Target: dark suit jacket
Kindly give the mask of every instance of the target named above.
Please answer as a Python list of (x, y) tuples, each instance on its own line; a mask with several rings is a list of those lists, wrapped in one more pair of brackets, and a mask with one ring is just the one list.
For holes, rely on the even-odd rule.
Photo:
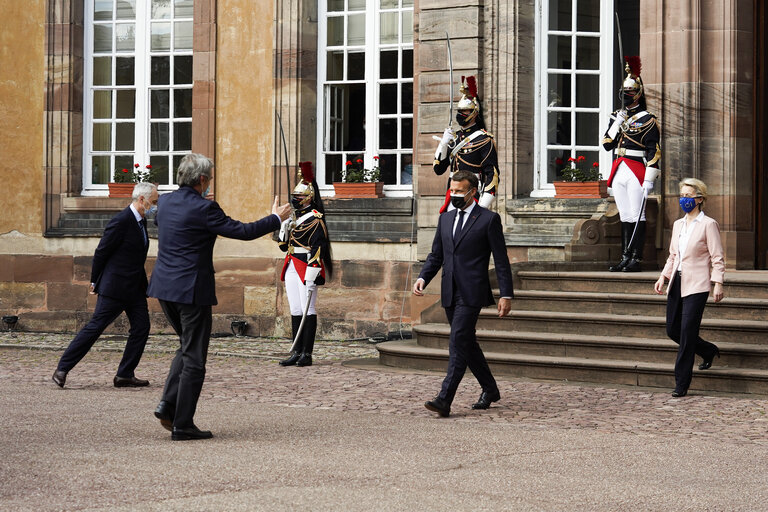
[(227, 216), (216, 202), (205, 199), (192, 187), (183, 186), (174, 192), (160, 196), (155, 221), (158, 226), (159, 248), (148, 291), (149, 296), (172, 302), (200, 305), (216, 305), (214, 270), (212, 259), (214, 245), (218, 235), (233, 239), (251, 240), (279, 229), (281, 222), (275, 214), (251, 223), (242, 223)]
[(436, 274), (439, 269), (443, 268), (441, 287), (441, 301), (444, 308), (453, 305), (454, 282), (465, 304), (469, 306), (483, 307), (495, 304), (488, 274), (490, 255), (493, 254), (500, 291), (502, 297), (513, 297), (513, 282), (499, 214), (475, 205), (455, 246), (453, 239), (453, 226), (458, 210), (454, 210), (440, 215), (432, 249), (419, 276), (428, 284)]
[(147, 279), (144, 266), (146, 259), (148, 247), (145, 243), (144, 235), (130, 207), (126, 207), (110, 220), (95, 251), (92, 264), (91, 282), (95, 284), (95, 290), (98, 294), (113, 298), (134, 300), (146, 297), (147, 285)]

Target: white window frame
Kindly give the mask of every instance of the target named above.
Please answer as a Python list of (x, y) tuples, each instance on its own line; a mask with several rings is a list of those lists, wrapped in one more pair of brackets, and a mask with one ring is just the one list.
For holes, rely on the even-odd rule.
[[(572, 157), (578, 152), (598, 150), (601, 179), (607, 179), (612, 162), (611, 153), (603, 150), (601, 142), (604, 128), (613, 109), (613, 103), (616, 91), (613, 90), (614, 56), (614, 24), (613, 11), (614, 0), (601, 0), (600, 6), (599, 95), (599, 103), (597, 108), (577, 107), (573, 104), (569, 107), (549, 107), (548, 82), (549, 78), (548, 57), (549, 35), (571, 36), (581, 34), (577, 31), (549, 31), (549, 0), (537, 0), (537, 14), (535, 22), (535, 60), (536, 64), (535, 87), (537, 94), (535, 109), (535, 150), (533, 190), (530, 197), (551, 197), (555, 195), (554, 184), (547, 182), (548, 150), (561, 145), (547, 145), (548, 125), (548, 112), (557, 111), (571, 112), (571, 145)], [(595, 138), (595, 145), (575, 145), (575, 112), (598, 112), (600, 129)], [(572, 29), (575, 25), (576, 9), (579, 0), (571, 0), (573, 5), (572, 10)], [(593, 70), (578, 70), (572, 71), (572, 76), (579, 74), (595, 74)], [(576, 63), (576, 44), (571, 44), (572, 62)], [(571, 79), (571, 95), (575, 98), (576, 81)]]
[[(379, 44), (380, 26), (380, 0), (366, 0), (366, 9), (362, 11), (344, 11), (348, 13), (366, 13), (366, 37), (365, 44), (360, 46), (349, 46), (345, 44), (334, 48), (363, 48), (365, 56), (365, 72), (363, 81), (343, 81), (344, 84), (355, 83), (366, 83), (366, 104), (365, 108), (366, 130), (364, 151), (348, 151), (348, 153), (363, 153), (364, 167), (370, 169), (377, 165), (373, 157), (378, 155), (379, 133), (379, 118), (410, 118), (414, 124), (413, 108), (411, 113), (387, 114), (380, 116), (378, 89), (379, 84), (395, 83), (413, 83), (413, 72), (410, 78), (379, 79), (380, 64), (379, 49), (399, 49), (398, 63), (401, 62), (403, 50), (414, 50), (413, 41), (403, 44), (402, 13), (407, 10), (413, 11), (413, 7), (399, 7), (400, 15), (399, 43)], [(325, 184), (325, 140), (329, 135), (326, 120), (328, 114), (326, 106), (327, 39), (327, 24), (324, 20), (328, 19), (327, 0), (318, 0), (318, 18), (322, 22), (318, 23), (317, 78), (317, 107), (316, 172), (321, 196), (334, 196), (333, 184)], [(413, 193), (413, 183), (384, 185), (384, 195), (391, 197), (411, 197)], [(416, 172), (415, 147), (416, 142), (412, 134), (411, 148), (388, 150), (382, 150), (389, 153), (411, 154), (412, 162), (412, 177)], [(398, 148), (402, 140), (401, 125), (398, 121)], [(398, 88), (398, 105), (401, 104), (402, 88)], [(399, 182), (402, 176), (398, 168), (397, 176)], [(384, 9), (383, 12), (391, 12), (393, 9)]]

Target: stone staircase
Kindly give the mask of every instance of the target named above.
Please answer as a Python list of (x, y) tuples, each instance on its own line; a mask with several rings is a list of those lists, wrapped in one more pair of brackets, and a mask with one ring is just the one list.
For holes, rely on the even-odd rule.
[[(659, 387), (674, 389), (673, 369), (677, 345), (666, 337), (665, 317), (666, 297), (653, 294), (653, 283), (658, 276), (657, 272), (630, 274), (598, 272), (517, 271), (512, 312), (506, 318), (498, 318), (495, 308), (483, 309), (478, 324), (477, 336), (494, 373), (531, 378)], [(700, 336), (719, 345), (721, 355), (710, 370), (700, 371), (695, 367), (691, 390), (754, 393), (768, 393), (768, 272), (726, 272), (725, 299), (717, 305), (710, 300), (705, 311)], [(379, 343), (380, 361), (386, 365), (411, 368), (444, 370), (447, 364), (449, 328), (443, 310), (437, 304), (424, 311), (421, 324), (413, 327), (415, 340)]]

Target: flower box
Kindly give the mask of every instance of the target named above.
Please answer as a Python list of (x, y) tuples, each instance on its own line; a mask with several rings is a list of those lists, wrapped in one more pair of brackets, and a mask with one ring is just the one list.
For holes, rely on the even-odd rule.
[(584, 182), (572, 181), (555, 181), (554, 184), (556, 192), (555, 198), (603, 198), (608, 197), (607, 186), (607, 180), (601, 180), (599, 181)]
[(335, 196), (337, 198), (380, 198), (384, 196), (383, 190), (384, 182), (375, 182), (371, 183), (367, 182), (361, 183), (356, 183), (334, 182)]
[(136, 184), (131, 182), (127, 183), (117, 183), (112, 182), (108, 183), (109, 193), (109, 197), (118, 197), (122, 198), (127, 197), (131, 197), (134, 188)]

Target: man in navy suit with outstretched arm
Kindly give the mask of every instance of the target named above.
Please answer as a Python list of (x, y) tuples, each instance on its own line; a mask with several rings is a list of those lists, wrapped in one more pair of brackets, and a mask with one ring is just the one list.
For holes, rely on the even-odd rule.
[(473, 172), (457, 171), (451, 177), (450, 190), (451, 202), (457, 208), (440, 215), (432, 249), (413, 288), (413, 293), (419, 296), (441, 268), (443, 269), (441, 284), (441, 301), (451, 327), (448, 370), (438, 397), (425, 403), (425, 407), (443, 417), (449, 416), (453, 398), (468, 366), (482, 387), (482, 393), (472, 409), (488, 409), (491, 403), (501, 399), (498, 387), (476, 338), (476, 325), (481, 309), (494, 303), (488, 272), (490, 255), (493, 254), (501, 297), (498, 304), (499, 318), (509, 313), (513, 296), (513, 282), (499, 215), (478, 205), (474, 200), (478, 185), (478, 178)]
[(147, 295), (158, 299), (167, 319), (180, 338), (180, 345), (170, 367), (162, 398), (154, 414), (166, 429), (171, 430), (173, 441), (212, 438), (212, 432), (198, 429), (193, 422), (197, 402), (203, 385), (212, 321), (212, 306), (216, 305), (214, 270), (212, 259), (214, 246), (217, 236), (245, 240), (251, 240), (277, 230), (290, 213), (290, 207), (287, 203), (279, 207), (276, 196), (271, 215), (255, 222), (245, 223), (232, 219), (225, 214), (217, 202), (205, 199), (212, 177), (213, 162), (205, 156), (192, 153), (182, 158), (177, 173), (178, 190), (160, 197), (157, 217), (159, 248)]

